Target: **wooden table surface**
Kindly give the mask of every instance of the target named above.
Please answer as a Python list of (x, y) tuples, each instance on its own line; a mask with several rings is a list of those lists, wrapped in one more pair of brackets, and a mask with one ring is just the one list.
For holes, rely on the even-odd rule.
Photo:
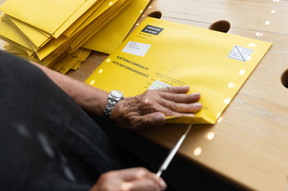
[[(161, 19), (207, 28), (213, 23), (219, 20), (228, 20), (231, 24), (230, 33), (261, 40), (273, 42), (272, 47), (230, 104), (216, 125), (202, 125), (194, 126), (178, 153), (192, 161), (245, 188), (256, 190), (266, 190), (270, 191), (287, 190), (288, 182), (288, 88), (284, 86), (288, 81), (288, 0), (205, 0), (201, 1), (185, 0), (153, 0), (148, 9), (144, 12), (144, 16), (159, 10), (162, 14)], [(165, 125), (167, 126), (151, 129), (142, 129), (139, 134), (156, 143), (168, 148), (171, 148), (186, 129), (184, 125)], [(85, 80), (107, 56), (100, 53), (93, 53), (86, 62), (78, 71), (67, 74), (81, 81)]]
[[(273, 42), (272, 47), (224, 113), (216, 125), (210, 126), (195, 126), (180, 149), (179, 153), (193, 161), (244, 187), (255, 190), (287, 190), (288, 183), (288, 90), (283, 84), (287, 85), (288, 77), (288, 1), (278, 0), (211, 0), (203, 1), (181, 0), (158, 0), (151, 5), (154, 9), (162, 12), (162, 19), (207, 28), (217, 20), (228, 20), (231, 24), (230, 33), (261, 40)], [(157, 143), (170, 148), (187, 127), (174, 126), (143, 130), (140, 134)]]

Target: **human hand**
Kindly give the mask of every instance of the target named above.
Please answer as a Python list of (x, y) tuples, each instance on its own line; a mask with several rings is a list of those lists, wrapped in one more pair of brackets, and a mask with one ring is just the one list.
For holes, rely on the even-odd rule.
[(150, 127), (163, 125), (165, 122), (165, 116), (194, 116), (193, 113), (200, 111), (202, 107), (201, 103), (196, 102), (201, 98), (199, 93), (190, 94), (186, 94), (189, 90), (189, 86), (178, 86), (174, 87), (170, 87), (154, 90), (148, 90), (142, 94), (134, 97), (129, 97), (122, 100), (117, 103), (112, 111), (111, 115), (111, 119), (116, 122), (119, 127), (125, 128), (129, 128), (133, 129), (147, 126), (151, 126)]
[(116, 191), (114, 190), (121, 191), (161, 191), (166, 189), (166, 184), (163, 180), (163, 179), (148, 171), (147, 169), (143, 168), (132, 168), (128, 169), (120, 170), (116, 171), (112, 171), (102, 174), (96, 183), (90, 190), (91, 191), (103, 191), (101, 190), (110, 191)]

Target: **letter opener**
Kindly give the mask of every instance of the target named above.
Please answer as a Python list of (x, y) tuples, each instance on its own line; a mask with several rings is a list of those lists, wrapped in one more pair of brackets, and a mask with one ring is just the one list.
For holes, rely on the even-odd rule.
[(189, 132), (193, 124), (193, 120), (192, 120), (189, 125), (189, 126), (186, 131), (179, 139), (172, 149), (170, 151), (168, 155), (160, 167), (156, 175), (158, 177), (160, 177), (164, 170), (165, 171), (167, 169), (170, 163), (174, 157), (176, 153), (182, 144)]

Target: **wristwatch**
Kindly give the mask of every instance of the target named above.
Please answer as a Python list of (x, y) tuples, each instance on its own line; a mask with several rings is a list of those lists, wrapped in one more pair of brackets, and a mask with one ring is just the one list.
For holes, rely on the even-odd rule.
[(117, 102), (119, 102), (119, 101), (124, 99), (124, 96), (122, 92), (117, 90), (112, 90), (109, 94), (107, 103), (104, 110), (104, 117), (106, 120), (110, 120), (110, 117), (111, 113)]

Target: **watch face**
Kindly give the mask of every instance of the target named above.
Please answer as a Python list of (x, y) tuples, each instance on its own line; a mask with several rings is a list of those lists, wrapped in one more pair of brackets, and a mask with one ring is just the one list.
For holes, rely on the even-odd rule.
[(124, 98), (124, 96), (122, 92), (117, 90), (112, 90), (110, 93), (110, 95), (116, 98)]

